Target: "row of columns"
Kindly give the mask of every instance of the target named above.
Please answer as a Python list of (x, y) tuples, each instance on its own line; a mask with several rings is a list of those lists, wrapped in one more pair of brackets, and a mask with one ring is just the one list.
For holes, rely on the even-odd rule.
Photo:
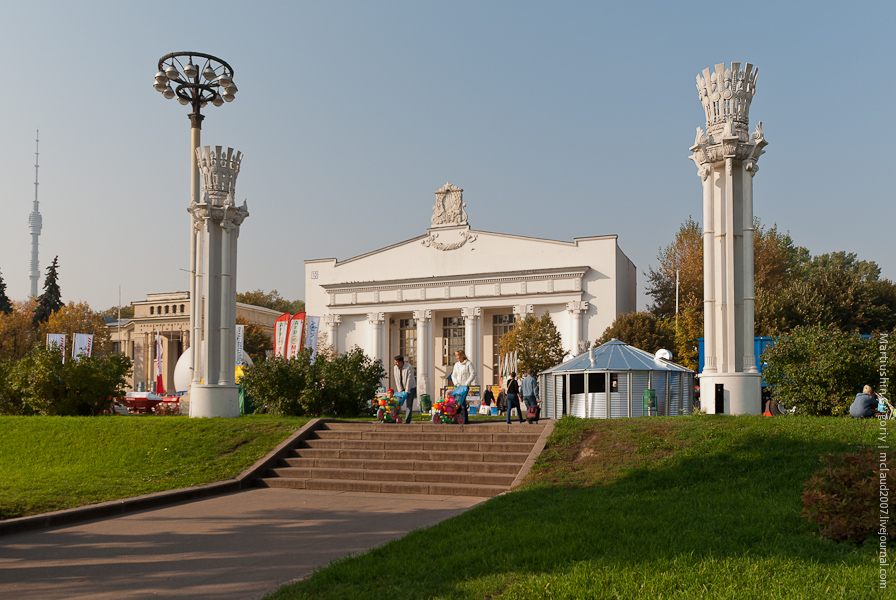
[[(412, 315), (416, 324), (417, 342), (417, 362), (415, 366), (418, 385), (418, 394), (431, 393), (431, 376), (435, 370), (433, 317), (431, 309), (414, 310)], [(464, 349), (467, 356), (476, 366), (477, 378), (481, 377), (484, 358), (482, 347), (482, 307), (463, 307), (460, 312), (463, 319), (465, 340)], [(387, 346), (387, 312), (372, 312), (366, 314), (369, 327), (369, 353), (374, 360), (381, 360), (388, 371), (392, 363), (390, 350)], [(586, 301), (567, 302), (567, 310), (570, 314), (569, 335), (573, 355), (581, 353), (583, 344), (582, 331), (583, 316), (590, 306)], [(323, 319), (328, 340), (333, 347), (337, 346), (338, 328), (342, 321), (342, 314), (326, 314)], [(535, 313), (534, 305), (513, 306), (513, 313), (518, 319)]]

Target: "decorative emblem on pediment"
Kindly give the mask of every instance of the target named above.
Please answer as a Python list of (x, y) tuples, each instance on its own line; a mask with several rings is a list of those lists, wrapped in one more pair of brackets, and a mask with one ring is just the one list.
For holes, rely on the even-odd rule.
[(421, 241), (422, 244), (427, 247), (432, 247), (438, 250), (447, 251), (458, 249), (463, 246), (468, 242), (474, 242), (478, 237), (466, 230), (459, 233), (460, 240), (453, 243), (447, 244), (436, 241), (439, 234), (435, 233), (429, 235)]
[(433, 227), (438, 227), (462, 225), (467, 225), (467, 213), (464, 211), (465, 205), (462, 200), (463, 189), (457, 187), (447, 182), (444, 186), (435, 192), (437, 197), (433, 215), (431, 221)]

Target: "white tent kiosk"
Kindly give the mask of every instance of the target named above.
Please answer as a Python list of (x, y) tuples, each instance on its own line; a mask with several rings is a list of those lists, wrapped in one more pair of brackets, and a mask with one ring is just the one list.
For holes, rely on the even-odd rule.
[(584, 418), (615, 418), (649, 416), (649, 405), (643, 401), (645, 389), (655, 390), (656, 404), (653, 414), (660, 416), (675, 416), (692, 412), (694, 391), (694, 371), (614, 339), (540, 374), (539, 378), (544, 418), (559, 418), (566, 414)]

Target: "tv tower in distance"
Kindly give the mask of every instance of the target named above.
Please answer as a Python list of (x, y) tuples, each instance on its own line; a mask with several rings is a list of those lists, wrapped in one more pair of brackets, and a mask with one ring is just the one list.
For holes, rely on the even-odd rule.
[(42, 218), (39, 212), (38, 189), (39, 149), (39, 128), (37, 131), (35, 169), (35, 195), (33, 205), (33, 210), (29, 216), (29, 227), (32, 240), (32, 246), (30, 272), (31, 288), (31, 297), (38, 297), (39, 264), (38, 259), (38, 252), (39, 238), (42, 227)]

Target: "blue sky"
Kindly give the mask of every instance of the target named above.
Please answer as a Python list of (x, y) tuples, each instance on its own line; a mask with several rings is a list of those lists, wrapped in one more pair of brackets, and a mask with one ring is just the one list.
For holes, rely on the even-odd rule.
[(240, 91), (235, 102), (204, 109), (203, 144), (232, 146), (245, 154), (236, 195), (248, 201), (250, 216), (241, 227), (238, 290), (277, 289), (287, 299), (303, 298), (303, 259), (347, 258), (426, 233), (436, 191), (447, 181), (462, 187), (471, 226), (477, 229), (556, 239), (612, 234), (639, 269), (639, 309), (646, 305), (644, 274), (687, 216), (702, 217), (700, 180), (687, 152), (704, 117), (695, 86), (696, 73), (719, 62), (752, 62), (760, 71), (751, 111), (751, 131), (760, 119), (769, 144), (754, 182), (754, 211), (766, 225), (776, 224), (814, 254), (844, 250), (881, 265), (885, 278), (896, 279), (896, 257), (892, 233), (896, 210), (890, 135), (896, 86), (892, 71), (894, 2), (423, 2), (193, 2), (4, 2), (0, 42), (5, 58), (5, 90), (0, 99), (0, 269), (11, 299), (24, 299), (29, 291), (30, 238), (27, 223), (34, 195), (34, 131), (40, 126), (41, 286), (46, 266), (58, 254), (63, 300), (86, 301), (97, 310), (128, 302), (150, 293), (188, 289), (189, 122), (186, 108), (152, 90), (159, 57), (181, 49), (209, 53), (230, 62)]

